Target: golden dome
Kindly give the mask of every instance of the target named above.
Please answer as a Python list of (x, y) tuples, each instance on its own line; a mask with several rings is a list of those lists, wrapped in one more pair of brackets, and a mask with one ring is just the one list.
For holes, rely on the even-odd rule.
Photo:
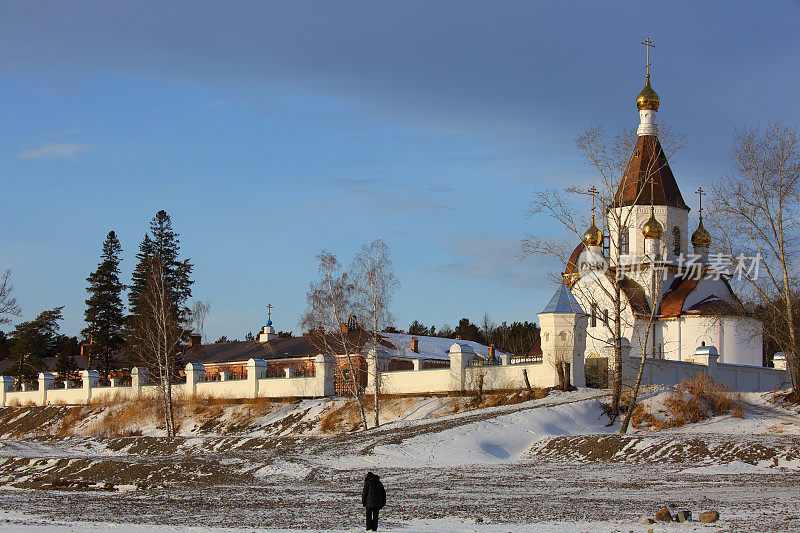
[(655, 217), (653, 212), (651, 209), (651, 215), (650, 219), (646, 222), (642, 229), (643, 234), (645, 239), (661, 239), (663, 232), (663, 226), (658, 221)]
[(702, 218), (700, 218), (699, 225), (697, 229), (693, 234), (691, 238), (692, 244), (695, 249), (699, 247), (709, 248), (711, 244), (711, 237), (708, 231), (703, 226)]
[(660, 100), (658, 94), (653, 89), (650, 83), (649, 75), (648, 73), (645, 87), (638, 95), (636, 101), (638, 109), (643, 110), (648, 109), (657, 111), (660, 104)]
[(596, 226), (594, 216), (592, 218), (592, 224), (590, 228), (586, 231), (583, 238), (584, 244), (588, 247), (596, 246), (600, 246), (602, 242), (603, 235), (599, 228)]

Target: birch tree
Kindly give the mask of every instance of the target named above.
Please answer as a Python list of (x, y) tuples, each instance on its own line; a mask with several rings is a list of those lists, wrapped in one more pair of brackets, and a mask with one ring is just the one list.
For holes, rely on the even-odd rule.
[(164, 267), (160, 257), (157, 253), (146, 260), (145, 282), (143, 289), (138, 296), (137, 305), (137, 314), (132, 317), (133, 326), (130, 331), (128, 345), (133, 352), (134, 357), (152, 369), (156, 369), (158, 377), (158, 385), (162, 403), (166, 433), (168, 438), (175, 436), (175, 432), (172, 390), (172, 383), (175, 372), (175, 357), (179, 346), (182, 330), (179, 324), (179, 310), (169, 289)]
[(360, 324), (368, 331), (369, 341), (365, 344), (368, 356), (374, 358), (373, 370), (374, 392), (374, 427), (380, 426), (380, 399), (381, 371), (380, 365), (381, 339), (379, 332), (392, 323), (390, 307), (393, 294), (400, 284), (394, 274), (388, 246), (380, 238), (368, 245), (363, 245), (360, 251), (355, 257), (350, 270), (354, 285), (354, 301), (356, 314)]
[(307, 307), (300, 321), (301, 327), (308, 331), (313, 345), (322, 353), (336, 356), (342, 354), (346, 362), (348, 373), (343, 378), (348, 391), (358, 404), (364, 429), (368, 428), (367, 418), (364, 406), (364, 391), (360, 380), (362, 370), (353, 357), (360, 349), (357, 332), (351, 332), (348, 323), (350, 318), (355, 312), (354, 293), (355, 287), (347, 272), (343, 272), (338, 257), (324, 249), (317, 257), (320, 280), (310, 283), (306, 296)]
[(196, 300), (191, 307), (191, 322), (194, 331), (201, 335), (201, 342), (204, 342), (205, 338), (204, 333), (204, 327), (206, 320), (211, 308), (211, 305), (209, 301), (202, 302), (204, 301)]
[(0, 277), (0, 325), (12, 322), (10, 317), (17, 317), (21, 316), (21, 310), (17, 303), (16, 297), (13, 296), (14, 287), (11, 283), (11, 271), (7, 269)]

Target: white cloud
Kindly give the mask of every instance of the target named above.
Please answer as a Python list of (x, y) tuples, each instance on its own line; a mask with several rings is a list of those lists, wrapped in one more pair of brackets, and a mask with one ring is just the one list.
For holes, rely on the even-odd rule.
[(59, 158), (70, 159), (74, 159), (88, 150), (90, 146), (85, 144), (69, 143), (46, 143), (35, 149), (19, 151), (18, 156), (21, 159), (55, 159)]

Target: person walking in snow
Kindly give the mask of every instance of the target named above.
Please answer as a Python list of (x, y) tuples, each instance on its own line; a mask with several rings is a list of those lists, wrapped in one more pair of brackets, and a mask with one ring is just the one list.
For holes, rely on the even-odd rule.
[(366, 510), (366, 531), (377, 531), (378, 517), (379, 510), (385, 506), (386, 500), (386, 495), (384, 487), (378, 476), (372, 472), (368, 472), (365, 478), (362, 494), (362, 504)]

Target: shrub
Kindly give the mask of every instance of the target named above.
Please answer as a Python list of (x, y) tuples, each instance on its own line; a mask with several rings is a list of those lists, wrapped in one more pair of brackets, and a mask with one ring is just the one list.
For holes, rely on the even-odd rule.
[(741, 405), (735, 402), (730, 389), (725, 385), (716, 381), (705, 373), (699, 373), (682, 381), (673, 392), (668, 395), (664, 402), (666, 418), (660, 418), (645, 411), (641, 404), (637, 404), (631, 418), (631, 424), (636, 428), (649, 426), (655, 429), (666, 429), (684, 426), (688, 423), (695, 423), (713, 416), (728, 414), (740, 418), (745, 418)]

